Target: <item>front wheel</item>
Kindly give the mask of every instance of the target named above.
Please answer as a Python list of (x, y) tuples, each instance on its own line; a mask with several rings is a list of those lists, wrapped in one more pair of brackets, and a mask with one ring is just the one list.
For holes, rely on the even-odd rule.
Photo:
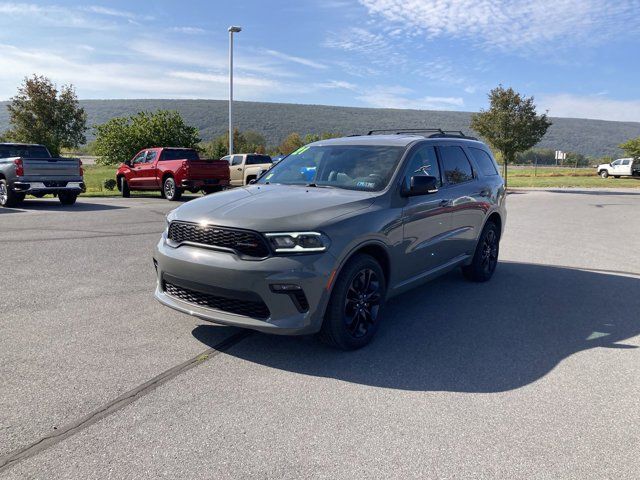
[(609, 175), (608, 172), (609, 171), (603, 170), (601, 171), (600, 172), (600, 176), (604, 179), (608, 178)]
[(359, 254), (348, 261), (339, 275), (334, 286), (320, 333), (321, 340), (334, 347), (346, 350), (354, 350), (362, 347), (369, 343), (378, 329), (386, 295), (386, 280), (380, 264), (370, 255)]
[(488, 222), (485, 226), (480, 236), (471, 264), (467, 266), (462, 266), (462, 271), (465, 277), (469, 280), (477, 282), (485, 282), (491, 279), (497, 266), (499, 251), (499, 231), (497, 225), (492, 222)]
[(76, 202), (78, 194), (73, 192), (60, 192), (58, 195), (59, 200), (61, 204), (67, 206), (74, 205)]
[(175, 181), (173, 177), (167, 177), (163, 183), (163, 189), (164, 195), (166, 199), (172, 201), (176, 201), (180, 199), (182, 192), (176, 185)]
[(124, 177), (120, 177), (120, 186), (121, 194), (123, 198), (129, 198), (130, 196), (130, 190), (129, 185), (127, 181)]

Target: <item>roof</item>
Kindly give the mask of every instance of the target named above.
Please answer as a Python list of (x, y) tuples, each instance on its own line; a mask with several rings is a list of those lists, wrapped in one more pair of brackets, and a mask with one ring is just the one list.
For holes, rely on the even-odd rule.
[(0, 146), (22, 146), (29, 147), (27, 146), (41, 147), (45, 145), (31, 143), (13, 142), (0, 142)]
[(364, 135), (344, 137), (322, 140), (312, 143), (311, 145), (323, 146), (326, 145), (368, 145), (391, 146), (398, 146), (405, 147), (414, 142), (420, 140), (429, 140), (433, 141), (444, 140), (450, 141), (453, 140), (472, 143), (482, 143), (477, 140), (471, 138), (451, 137), (437, 137), (431, 138), (418, 134), (392, 134), (390, 135)]

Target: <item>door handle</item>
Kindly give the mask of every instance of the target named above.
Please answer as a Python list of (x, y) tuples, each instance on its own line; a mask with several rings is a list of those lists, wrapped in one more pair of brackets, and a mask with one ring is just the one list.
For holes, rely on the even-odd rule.
[(479, 195), (483, 197), (489, 197), (491, 193), (489, 189), (484, 189), (480, 191)]
[(237, 168), (237, 171), (241, 171), (243, 169), (241, 168)]

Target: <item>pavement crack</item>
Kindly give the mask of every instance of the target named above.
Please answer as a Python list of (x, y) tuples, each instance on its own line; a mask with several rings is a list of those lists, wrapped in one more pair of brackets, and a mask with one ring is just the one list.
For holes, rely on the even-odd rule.
[(194, 357), (161, 373), (144, 383), (126, 392), (115, 399), (73, 422), (67, 425), (58, 428), (53, 434), (45, 436), (29, 445), (20, 448), (0, 457), (0, 473), (4, 472), (19, 462), (35, 455), (53, 446), (74, 435), (150, 393), (163, 384), (183, 373), (217, 356), (240, 342), (252, 333), (247, 330), (243, 330), (228, 337), (217, 344)]

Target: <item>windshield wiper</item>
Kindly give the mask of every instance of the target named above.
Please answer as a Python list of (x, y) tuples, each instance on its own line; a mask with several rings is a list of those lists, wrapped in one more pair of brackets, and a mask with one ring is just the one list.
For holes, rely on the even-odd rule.
[(305, 187), (324, 188), (337, 188), (329, 185), (319, 185), (315, 183), (312, 182), (305, 185)]

